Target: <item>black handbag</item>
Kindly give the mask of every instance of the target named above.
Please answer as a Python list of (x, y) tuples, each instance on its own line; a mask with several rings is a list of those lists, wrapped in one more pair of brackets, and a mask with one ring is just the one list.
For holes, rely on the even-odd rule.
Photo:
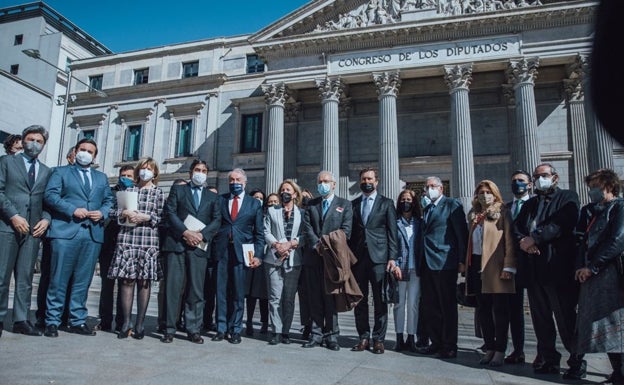
[(466, 295), (466, 283), (464, 282), (457, 283), (456, 292), (457, 303), (462, 306), (476, 308), (477, 306), (477, 301), (476, 296), (472, 295)]
[(384, 275), (382, 289), (382, 302), (388, 304), (399, 304), (399, 288), (398, 281), (395, 276), (392, 272), (386, 271)]

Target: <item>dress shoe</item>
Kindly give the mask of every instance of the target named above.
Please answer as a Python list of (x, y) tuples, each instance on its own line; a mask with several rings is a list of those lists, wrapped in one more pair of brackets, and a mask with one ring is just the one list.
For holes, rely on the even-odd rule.
[(428, 346), (429, 346), (429, 340), (425, 338), (418, 338), (415, 344), (416, 346), (416, 348), (424, 348)]
[(242, 336), (238, 333), (233, 333), (229, 339), (229, 342), (233, 344), (240, 344), (242, 340), (241, 337)]
[(291, 341), (288, 334), (282, 334), (282, 337), (281, 342), (284, 344), (291, 344)]
[(247, 322), (246, 324), (245, 331), (245, 335), (249, 337), (253, 336), (254, 333), (253, 329), (253, 325), (251, 322)]
[(579, 380), (585, 378), (587, 374), (586, 373), (587, 364), (585, 360), (582, 360), (580, 364), (573, 366), (566, 370), (562, 376), (563, 380)]
[(340, 347), (338, 343), (334, 341), (330, 341), (326, 343), (327, 350), (328, 349), (334, 351), (339, 351), (340, 349)]
[(145, 329), (144, 329), (139, 332), (134, 331), (136, 332), (131, 333), (132, 338), (139, 340), (142, 340), (144, 338), (145, 334)]
[(525, 362), (525, 357), (524, 353), (514, 351), (504, 359), (504, 362), (508, 364), (521, 364)]
[(418, 353), (425, 355), (433, 355), (437, 354), (439, 349), (436, 347), (432, 345), (429, 345), (429, 346), (421, 348), (418, 349)]
[(225, 337), (224, 333), (222, 332), (217, 332), (211, 339), (211, 341), (223, 341)]
[(33, 326), (30, 322), (31, 321), (26, 320), (26, 321), (17, 322), (13, 324), (13, 333), (17, 334), (21, 334), (31, 336), (41, 336), (42, 332)]
[(402, 333), (397, 333), (395, 342), (394, 349), (395, 352), (399, 352), (403, 351), (406, 347), (405, 341), (404, 341)]
[(492, 367), (499, 367), (503, 365), (504, 363), (504, 352), (500, 352), (496, 351), (493, 357), (489, 363), (489, 366)]
[(44, 334), (47, 337), (58, 337), (58, 327), (55, 325), (49, 325), (47, 326), (46, 326)]
[(312, 339), (309, 340), (301, 346), (304, 348), (313, 348), (321, 345), (320, 343)]
[(161, 342), (166, 343), (172, 343), (174, 339), (174, 335), (172, 334), (165, 333), (161, 339), (160, 340)]
[(542, 357), (538, 353), (533, 362), (532, 363), (532, 367), (535, 369), (543, 365), (544, 363), (544, 361)]
[(304, 326), (303, 331), (302, 329), (302, 334), (301, 339), (306, 341), (309, 340), (311, 333), (311, 327), (309, 326)]
[(404, 350), (406, 349), (413, 353), (416, 353), (417, 351), (417, 344), (416, 346), (414, 335), (408, 334), (408, 336), (404, 344), (403, 349)]
[(363, 351), (368, 350), (369, 346), (369, 340), (365, 338), (363, 339), (361, 339), (358, 344), (352, 347), (351, 351)]
[(560, 366), (553, 363), (552, 363), (545, 362), (540, 365), (534, 368), (534, 373), (537, 374), (559, 374), (560, 372)]
[(70, 326), (68, 330), (70, 333), (82, 335), (87, 336), (95, 336), (96, 332), (91, 329), (87, 324), (83, 323), (83, 324), (75, 326)]
[(495, 352), (494, 350), (488, 350), (478, 363), (481, 365), (486, 365), (490, 363), (494, 356)]
[(199, 344), (203, 344), (204, 342), (204, 340), (199, 333), (192, 333), (188, 335), (188, 339), (193, 343)]
[(276, 334), (269, 340), (269, 345), (278, 345), (281, 341), (280, 335)]
[(125, 330), (122, 328), (123, 329), (118, 332), (117, 337), (119, 339), (124, 339), (132, 335), (132, 328), (129, 328)]
[(457, 351), (455, 350), (442, 350), (437, 353), (436, 357), (442, 359), (452, 359), (457, 357)]
[(375, 341), (373, 345), (373, 347), (372, 352), (375, 354), (383, 354), (385, 350), (384, 343), (381, 341)]

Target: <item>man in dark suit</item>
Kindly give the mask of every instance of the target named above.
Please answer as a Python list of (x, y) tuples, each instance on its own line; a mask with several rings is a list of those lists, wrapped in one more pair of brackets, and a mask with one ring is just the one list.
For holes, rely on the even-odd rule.
[(43, 195), (51, 170), (37, 159), (47, 141), (48, 133), (43, 127), (34, 125), (26, 128), (22, 134), (23, 153), (0, 157), (0, 240), (3, 250), (0, 254), (0, 337), (4, 328), (4, 320), (8, 310), (9, 285), (13, 274), (15, 278), (15, 291), (13, 305), (13, 332), (33, 336), (40, 336), (41, 332), (33, 326), (29, 319), (34, 267), (41, 242), (41, 237), (45, 234), (50, 222), (50, 215), (43, 207)]
[[(393, 266), (398, 254), (398, 235), (396, 215), (396, 211), (393, 200), (377, 193), (378, 177), (377, 169), (367, 168), (360, 171), (360, 188), (363, 194), (352, 202), (353, 212), (353, 227), (349, 246), (359, 261), (351, 268), (364, 297), (354, 309), (356, 327), (360, 340), (358, 344), (353, 347), (351, 351), (365, 351), (371, 346), (374, 354), (383, 354), (385, 349), (384, 344), (388, 318), (388, 307), (381, 299), (384, 275), (389, 264)], [(374, 307), (374, 324), (372, 334), (370, 329), (368, 300), (369, 288), (369, 282), (371, 287)], [(372, 337), (372, 345), (369, 343)]]
[[(169, 194), (166, 204), (168, 230), (162, 250), (167, 253), (166, 294), (166, 331), (161, 341), (165, 343), (172, 343), (176, 330), (176, 322), (178, 318), (181, 298), (186, 282), (186, 291), (184, 307), (185, 325), (189, 340), (194, 343), (202, 344), (204, 341), (200, 334), (201, 327), (203, 322), (204, 300), (204, 283), (206, 271), (211, 252), (210, 246), (214, 236), (221, 224), (221, 202), (218, 195), (206, 188), (205, 183), (208, 170), (207, 163), (198, 159), (193, 161), (190, 167), (190, 173), (191, 183), (183, 185), (177, 184), (173, 185)], [(189, 215), (195, 218), (205, 225), (201, 230), (188, 228), (184, 223)]]
[(351, 234), (353, 214), (352, 203), (345, 199), (338, 197), (334, 194), (336, 183), (333, 174), (328, 171), (322, 171), (317, 175), (318, 191), (321, 196), (310, 201), (304, 217), (304, 229), (306, 245), (303, 251), (303, 265), (302, 272), (309, 304), (310, 314), (313, 322), (311, 337), (302, 347), (309, 348), (321, 345), (323, 341), (328, 349), (336, 351), (340, 349), (337, 339), (339, 332), (338, 319), (333, 296), (325, 292), (324, 285), (324, 270), (322, 258), (317, 248), (321, 237), (339, 229), (344, 231), (348, 240)]
[(459, 261), (465, 259), (468, 236), (468, 231), (463, 206), (458, 200), (445, 196), (442, 183), (439, 177), (429, 177), (426, 181), (426, 193), (431, 202), (424, 210), (424, 261), (420, 263), (423, 307), (428, 315), (426, 323), (430, 331), (431, 345), (420, 349), (419, 353), (431, 355), (435, 354), (440, 358), (455, 358), (457, 354), (458, 324), (458, 317), (456, 297), (456, 289)]
[(44, 199), (52, 218), (48, 235), (52, 251), (51, 258), (50, 283), (47, 295), (46, 326), (45, 335), (49, 337), (58, 337), (58, 326), (60, 325), (69, 281), (73, 276), (73, 283), (70, 301), (69, 331), (76, 334), (92, 336), (96, 333), (86, 324), (87, 314), (86, 302), (96, 263), (104, 237), (104, 223), (113, 205), (113, 199), (107, 176), (103, 173), (90, 167), (97, 155), (97, 143), (91, 139), (81, 139), (76, 146), (76, 165), (58, 167), (53, 170), (45, 190)]
[[(217, 332), (212, 341), (222, 341), (225, 337), (225, 333), (229, 333), (229, 342), (235, 344), (241, 343), (242, 322), (245, 302), (245, 288), (249, 269), (260, 266), (265, 243), (262, 205), (258, 200), (246, 194), (245, 187), (248, 179), (244, 170), (237, 168), (230, 172), (228, 176), (230, 193), (221, 195), (221, 225), (215, 239), (215, 248), (218, 252), (217, 259), (217, 302), (216, 306)], [(243, 245), (250, 245), (253, 249), (253, 256), (243, 254)], [(249, 267), (246, 266), (245, 259), (249, 262)]]
[(586, 376), (586, 363), (581, 355), (574, 354), (574, 336), (579, 286), (575, 279), (575, 243), (574, 230), (579, 214), (579, 203), (578, 196), (574, 191), (560, 189), (557, 185), (559, 177), (555, 168), (549, 163), (544, 163), (537, 166), (533, 173), (533, 181), (537, 195), (525, 202), (515, 222), (515, 232), (520, 247), (528, 261), (528, 285), (527, 290), (533, 324), (537, 340), (537, 351), (543, 362), (534, 364), (534, 372), (540, 374), (559, 374), (561, 354), (556, 350), (556, 337), (557, 329), (564, 347), (571, 353), (568, 362), (569, 368), (563, 375), (564, 379), (580, 379)]

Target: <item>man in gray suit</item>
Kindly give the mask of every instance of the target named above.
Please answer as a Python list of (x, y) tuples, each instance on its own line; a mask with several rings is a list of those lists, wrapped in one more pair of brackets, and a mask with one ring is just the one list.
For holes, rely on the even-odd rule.
[(43, 194), (50, 175), (50, 169), (37, 159), (44, 147), (48, 137), (47, 131), (41, 126), (34, 125), (28, 127), (23, 131), (22, 138), (24, 153), (0, 157), (0, 243), (3, 249), (0, 253), (0, 337), (4, 326), (4, 320), (8, 310), (9, 287), (12, 273), (15, 277), (15, 289), (13, 312), (13, 332), (33, 336), (41, 336), (41, 331), (35, 328), (29, 319), (29, 315), (34, 267), (41, 241), (50, 223), (50, 214), (43, 209)]
[[(396, 211), (393, 200), (377, 193), (378, 177), (377, 169), (365, 168), (360, 173), (360, 187), (362, 195), (353, 201), (353, 230), (349, 245), (358, 260), (352, 269), (364, 297), (354, 309), (356, 325), (360, 340), (358, 344), (353, 347), (352, 351), (365, 351), (371, 346), (374, 354), (384, 354), (384, 343), (388, 318), (388, 311), (387, 304), (382, 302), (383, 279), (387, 267), (393, 266), (398, 254), (398, 235), (396, 215)], [(374, 307), (374, 326), (371, 336), (368, 301), (369, 283), (371, 287)], [(369, 344), (372, 336), (372, 345)]]
[(335, 196), (334, 192), (336, 184), (333, 174), (328, 171), (322, 171), (317, 175), (318, 191), (321, 196), (310, 201), (304, 217), (304, 235), (307, 243), (304, 251), (302, 272), (308, 298), (311, 317), (313, 322), (311, 339), (302, 346), (308, 348), (318, 346), (325, 342), (327, 348), (336, 352), (340, 347), (336, 339), (339, 333), (338, 320), (333, 295), (325, 293), (324, 286), (324, 270), (322, 258), (318, 251), (317, 246), (321, 237), (339, 229), (344, 230), (347, 240), (351, 234), (353, 213), (352, 206), (348, 200)]

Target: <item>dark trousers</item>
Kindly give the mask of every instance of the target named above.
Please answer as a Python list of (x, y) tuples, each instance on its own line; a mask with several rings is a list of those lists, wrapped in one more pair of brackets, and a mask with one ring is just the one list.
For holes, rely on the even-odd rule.
[(339, 333), (338, 316), (335, 307), (335, 302), (333, 296), (325, 293), (324, 284), (324, 273), (322, 264), (315, 266), (303, 266), (302, 272), (306, 285), (309, 308), (312, 321), (312, 339), (320, 344), (324, 340), (331, 342), (337, 342), (337, 337)]
[[(429, 344), (429, 329), (427, 325), (427, 320), (426, 311), (424, 307), (423, 301), (422, 299), (419, 303), (418, 319), (417, 332), (417, 340), (422, 344)], [(422, 297), (422, 289), (421, 291), (421, 299)], [(422, 285), (422, 280), (421, 283)]]
[(303, 272), (299, 277), (297, 292), (297, 294), (299, 301), (299, 308), (300, 320), (301, 326), (305, 329), (311, 330), (312, 325), (312, 321), (309, 308), (309, 302), (307, 294), (307, 288)]
[(509, 325), (513, 346), (513, 351), (517, 353), (523, 353), (524, 351), (525, 330), (524, 307), (524, 288), (516, 286), (516, 294), (508, 294)]
[(228, 248), (228, 254), (217, 262), (217, 298), (216, 303), (217, 325), (217, 331), (223, 333), (228, 332), (234, 334), (240, 334), (242, 330), (242, 322), (245, 304), (245, 289), (247, 278), (248, 269), (243, 263), (238, 261), (232, 243)]
[[(114, 290), (117, 279), (108, 279), (108, 271), (114, 255), (114, 247), (107, 247), (101, 251), (99, 258), (99, 262), (101, 282), (101, 290), (99, 302), (99, 313), (100, 323), (105, 326), (111, 326), (113, 321), (113, 309), (115, 301), (114, 294)], [(120, 328), (123, 324), (123, 311), (121, 303), (121, 290), (118, 289), (116, 299), (115, 325)]]
[(578, 300), (578, 288), (575, 283), (543, 285), (533, 282), (527, 289), (529, 300), (532, 320), (537, 340), (537, 352), (547, 364), (560, 365), (561, 354), (556, 349), (556, 342), (557, 330), (564, 346), (571, 354), (567, 364), (571, 367), (577, 366), (584, 356), (574, 354), (574, 333), (576, 321), (576, 307)]
[[(38, 325), (45, 326), (46, 302), (46, 298), (50, 282), (51, 246), (50, 238), (44, 238), (42, 244), (42, 250), (40, 268), (40, 277), (37, 292), (37, 309), (35, 313)], [(61, 320), (61, 325), (67, 325), (69, 316), (69, 304), (71, 296), (71, 289), (73, 282), (73, 277), (71, 277), (67, 292), (64, 310)]]
[(217, 278), (217, 266), (215, 261), (211, 259), (208, 263), (206, 271), (204, 287), (204, 293), (205, 303), (203, 321), (204, 328), (208, 328), (214, 324), (214, 320), (213, 315), (215, 310), (216, 304), (216, 294), (217, 286), (216, 282)]
[(425, 263), (421, 277), (422, 297), (423, 304), (427, 317), (426, 323), (429, 329), (429, 336), (432, 342), (432, 347), (441, 351), (446, 351), (457, 350), (458, 332), (458, 312), (456, 298), (457, 270), (449, 270), (431, 271)]
[(486, 294), (477, 294), (478, 307), (476, 309), (486, 349), (504, 353), (506, 351), (508, 334), (509, 313), (508, 308), (508, 296), (511, 294), (494, 294), (488, 293)]
[(199, 333), (203, 320), (204, 298), (204, 277), (208, 260), (207, 258), (198, 256), (193, 251), (179, 252), (170, 252), (167, 257), (166, 298), (167, 305), (166, 320), (167, 334), (175, 334), (176, 330), (176, 324), (180, 311), (182, 300), (182, 295), (184, 292), (184, 310), (186, 325), (186, 329), (189, 334), (194, 333)]
[[(365, 255), (360, 255), (357, 263), (353, 266), (352, 270), (363, 296), (362, 300), (358, 303), (354, 310), (356, 328), (360, 339), (371, 339), (384, 342), (387, 329), (388, 313), (388, 305), (381, 300), (381, 296), (386, 264), (374, 264), (366, 251)], [(368, 297), (369, 293), (369, 283), (373, 298), (374, 312), (374, 324), (372, 334), (370, 330)]]

